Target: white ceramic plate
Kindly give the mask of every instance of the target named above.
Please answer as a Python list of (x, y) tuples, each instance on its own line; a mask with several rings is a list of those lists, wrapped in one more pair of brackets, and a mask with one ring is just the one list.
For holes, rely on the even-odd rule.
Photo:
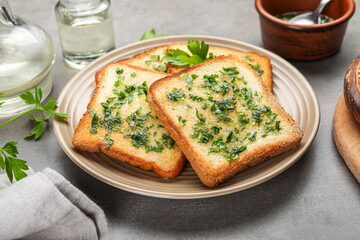
[[(54, 127), (55, 133), (61, 146), (70, 159), (76, 163), (82, 169), (100, 180), (118, 188), (143, 195), (166, 198), (176, 198), (180, 199), (212, 197), (227, 194), (246, 189), (259, 184), (272, 178), (284, 171), (297, 161), (307, 150), (316, 136), (320, 120), (320, 111), (317, 98), (311, 86), (302, 74), (289, 63), (277, 55), (257, 46), (238, 41), (215, 37), (189, 35), (191, 36), (176, 36), (161, 38), (138, 42), (115, 50), (96, 60), (74, 76), (63, 89), (58, 99), (59, 104), (58, 111), (66, 113), (72, 117), (65, 123), (54, 120)], [(291, 115), (304, 131), (304, 136), (300, 146), (295, 149), (250, 168), (240, 173), (214, 189), (209, 189), (202, 184), (188, 162), (179, 176), (173, 179), (162, 179), (152, 172), (148, 172), (111, 158), (101, 153), (91, 153), (78, 151), (70, 144), (76, 126), (85, 111), (95, 88), (94, 77), (96, 72), (108, 63), (132, 56), (158, 46), (175, 42), (185, 42), (189, 39), (203, 40), (211, 46), (217, 46), (253, 52), (269, 57), (273, 67), (273, 87), (275, 95), (287, 112)]]

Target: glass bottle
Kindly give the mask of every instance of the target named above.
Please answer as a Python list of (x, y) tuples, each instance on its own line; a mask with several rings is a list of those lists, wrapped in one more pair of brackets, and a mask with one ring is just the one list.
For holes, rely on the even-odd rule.
[(112, 18), (110, 8), (110, 0), (61, 0), (55, 5), (55, 10), (64, 61), (67, 66), (77, 69), (81, 69), (91, 61), (115, 48)]
[(45, 31), (35, 24), (27, 20), (14, 15), (9, 6), (7, 0), (0, 0), (0, 92), (4, 97), (0, 98), (0, 117), (8, 117), (24, 111), (32, 107), (24, 102), (19, 96), (22, 93), (27, 90), (33, 93), (35, 84), (42, 89), (42, 94), (44, 100), (52, 90), (53, 82), (50, 73), (54, 63), (54, 51), (52, 39)]

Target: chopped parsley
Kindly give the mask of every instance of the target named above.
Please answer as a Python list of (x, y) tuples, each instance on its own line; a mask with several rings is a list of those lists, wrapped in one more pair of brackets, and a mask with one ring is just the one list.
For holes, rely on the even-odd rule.
[(107, 140), (109, 142), (104, 146), (104, 150), (105, 149), (111, 148), (110, 147), (114, 142), (114, 140), (109, 138), (111, 137), (107, 134), (106, 133), (104, 140)]
[(167, 96), (170, 100), (175, 101), (181, 100), (185, 100), (186, 97), (184, 92), (180, 89), (179, 91), (177, 88), (174, 88), (171, 92), (167, 94)]
[(199, 113), (197, 109), (196, 110), (196, 117), (197, 117), (199, 121), (198, 124), (204, 124), (206, 120), (203, 116), (203, 114)]
[(125, 71), (122, 69), (116, 68), (116, 74), (120, 75), (121, 74)]
[(149, 141), (149, 132), (147, 128), (143, 129), (142, 129), (135, 132), (131, 132), (124, 135), (125, 138), (131, 138), (133, 141), (130, 143), (137, 148), (138, 148), (141, 146), (146, 146)]
[(251, 137), (250, 136), (249, 141), (253, 142), (256, 141), (256, 136), (257, 132), (255, 131)]
[(167, 66), (166, 61), (165, 63), (163, 59), (161, 59), (160, 55), (149, 55), (149, 59), (145, 61), (145, 63), (147, 66), (151, 66), (153, 70), (161, 72), (167, 72)]
[(193, 83), (196, 78), (198, 78), (198, 75), (193, 74), (191, 75), (187, 74), (183, 74), (179, 77), (185, 80), (185, 81), (189, 84), (185, 86), (188, 88), (189, 92), (190, 91), (192, 87)]
[(249, 64), (250, 67), (260, 76), (262, 75), (264, 71), (262, 70), (260, 64), (256, 63), (257, 64)]
[[(261, 104), (262, 96), (261, 92), (255, 91), (248, 87), (247, 82), (236, 67), (228, 67), (215, 72), (196, 77), (196, 82), (193, 77), (188, 74), (182, 74), (179, 79), (186, 82), (186, 86), (185, 90), (179, 90), (175, 88), (166, 95), (172, 101), (184, 100), (187, 94), (192, 103), (178, 103), (188, 111), (193, 108), (194, 119), (197, 119), (196, 123), (191, 127), (193, 131), (188, 135), (198, 143), (209, 145), (208, 154), (220, 154), (230, 163), (239, 158), (243, 152), (247, 150), (252, 143), (256, 142), (259, 136), (264, 138), (271, 134), (278, 134), (281, 130), (280, 123), (277, 119), (278, 114), (272, 111), (270, 107)], [(203, 90), (202, 97), (189, 92), (195, 87)], [(258, 67), (249, 54), (245, 59), (251, 62), (254, 66)], [(181, 116), (177, 116), (179, 122), (185, 124), (186, 120)]]
[(191, 94), (189, 94), (190, 99), (197, 102), (200, 102), (206, 100), (204, 98)]
[(180, 117), (179, 115), (178, 120), (182, 125), (185, 125), (187, 121), (188, 120), (184, 119), (181, 115)]
[(187, 109), (186, 110), (192, 109), (193, 107), (187, 104), (186, 103)]
[(163, 132), (162, 137), (162, 143), (170, 149), (174, 147), (175, 141), (171, 138), (169, 134), (164, 134)]
[[(124, 83), (125, 78), (124, 69), (116, 68), (117, 79), (114, 84), (114, 88), (112, 91), (113, 96), (108, 97), (106, 101), (101, 103), (101, 111), (96, 112), (90, 108), (88, 111), (91, 118), (91, 125), (89, 132), (93, 134), (97, 134), (99, 133), (98, 129), (101, 128), (105, 129), (107, 133), (105, 134), (104, 139), (108, 143), (103, 148), (108, 149), (114, 144), (114, 140), (110, 138), (109, 133), (115, 132), (123, 134), (124, 138), (128, 138), (133, 146), (137, 148), (143, 147), (146, 152), (162, 152), (164, 148), (173, 148), (175, 143), (169, 136), (165, 142), (164, 134), (160, 135), (154, 130), (155, 124), (150, 124), (148, 120), (152, 118), (155, 119), (155, 115), (151, 112), (142, 112), (142, 107), (129, 114), (125, 115), (121, 113), (122, 106), (126, 104), (131, 105), (140, 96), (144, 95), (146, 96), (148, 92), (148, 86), (146, 80), (139, 85), (137, 83), (130, 85)], [(133, 72), (129, 77), (135, 78), (137, 73)], [(157, 128), (163, 128), (162, 124), (158, 124)]]
[(150, 151), (161, 153), (164, 148), (164, 147), (159, 141), (155, 140), (156, 146), (152, 145), (145, 145), (145, 148), (146, 152), (152, 152)]

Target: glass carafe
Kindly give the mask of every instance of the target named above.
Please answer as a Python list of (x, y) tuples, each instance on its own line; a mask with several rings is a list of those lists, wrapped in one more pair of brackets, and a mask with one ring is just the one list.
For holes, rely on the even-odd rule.
[(9, 7), (7, 0), (0, 0), (0, 92), (4, 93), (6, 97), (0, 98), (0, 102), (4, 102), (0, 107), (0, 117), (7, 117), (24, 111), (31, 107), (25, 103), (19, 96), (23, 91), (28, 90), (34, 93), (34, 86), (41, 88), (43, 93), (44, 100), (50, 92), (53, 84), (50, 74), (54, 61), (54, 50), (52, 41), (49, 35), (38, 26), (31, 22), (13, 15)]

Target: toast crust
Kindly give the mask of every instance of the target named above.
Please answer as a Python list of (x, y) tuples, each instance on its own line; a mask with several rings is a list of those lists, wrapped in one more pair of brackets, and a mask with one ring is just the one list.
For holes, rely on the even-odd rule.
[[(255, 147), (247, 151), (247, 153), (241, 156), (236, 160), (230, 163), (227, 162), (215, 168), (208, 161), (191, 142), (189, 138), (184, 132), (180, 125), (171, 116), (167, 107), (166, 103), (162, 102), (161, 96), (156, 93), (167, 84), (175, 86), (175, 81), (183, 74), (189, 74), (193, 73), (197, 70), (201, 70), (203, 67), (216, 64), (221, 64), (225, 61), (239, 62), (238, 58), (234, 56), (220, 56), (171, 76), (163, 78), (153, 83), (149, 89), (148, 99), (150, 108), (156, 113), (158, 117), (163, 123), (165, 127), (169, 132), (171, 136), (182, 150), (203, 183), (209, 187), (214, 187), (230, 178), (237, 173), (244, 170), (249, 167), (257, 164), (265, 160), (296, 147), (300, 144), (303, 134), (301, 129), (288, 113), (287, 114), (260, 78), (256, 75), (254, 71), (249, 71), (261, 86), (263, 91), (264, 98), (268, 99), (268, 104), (274, 112), (281, 114), (282, 121), (287, 121), (291, 127), (290, 132), (286, 138), (276, 139), (258, 148)], [(246, 68), (250, 70), (252, 69), (246, 64), (241, 64)], [(170, 84), (173, 80), (174, 83)]]
[[(173, 149), (164, 149), (162, 153), (156, 153), (152, 152), (145, 154), (143, 150), (137, 148), (131, 145), (129, 139), (125, 139), (122, 134), (114, 132), (109, 133), (102, 127), (97, 129), (97, 134), (90, 133), (92, 117), (88, 111), (86, 111), (77, 126), (75, 130), (72, 142), (75, 148), (82, 151), (95, 152), (102, 152), (110, 157), (126, 162), (132, 165), (148, 171), (153, 171), (160, 176), (164, 178), (172, 178), (177, 176), (181, 171), (186, 161), (185, 157), (175, 143)], [(87, 110), (94, 109), (98, 109), (101, 97), (104, 95), (103, 90), (103, 86), (109, 81), (106, 77), (109, 71), (115, 67), (120, 67), (134, 72), (152, 76), (153, 75), (154, 80), (168, 75), (169, 74), (156, 72), (150, 70), (146, 70), (136, 67), (127, 65), (122, 62), (118, 62), (109, 64), (96, 73), (95, 80), (96, 84), (96, 88), (92, 97), (87, 107)], [(103, 138), (107, 133), (114, 141), (113, 145), (107, 149), (104, 148), (108, 142)]]

